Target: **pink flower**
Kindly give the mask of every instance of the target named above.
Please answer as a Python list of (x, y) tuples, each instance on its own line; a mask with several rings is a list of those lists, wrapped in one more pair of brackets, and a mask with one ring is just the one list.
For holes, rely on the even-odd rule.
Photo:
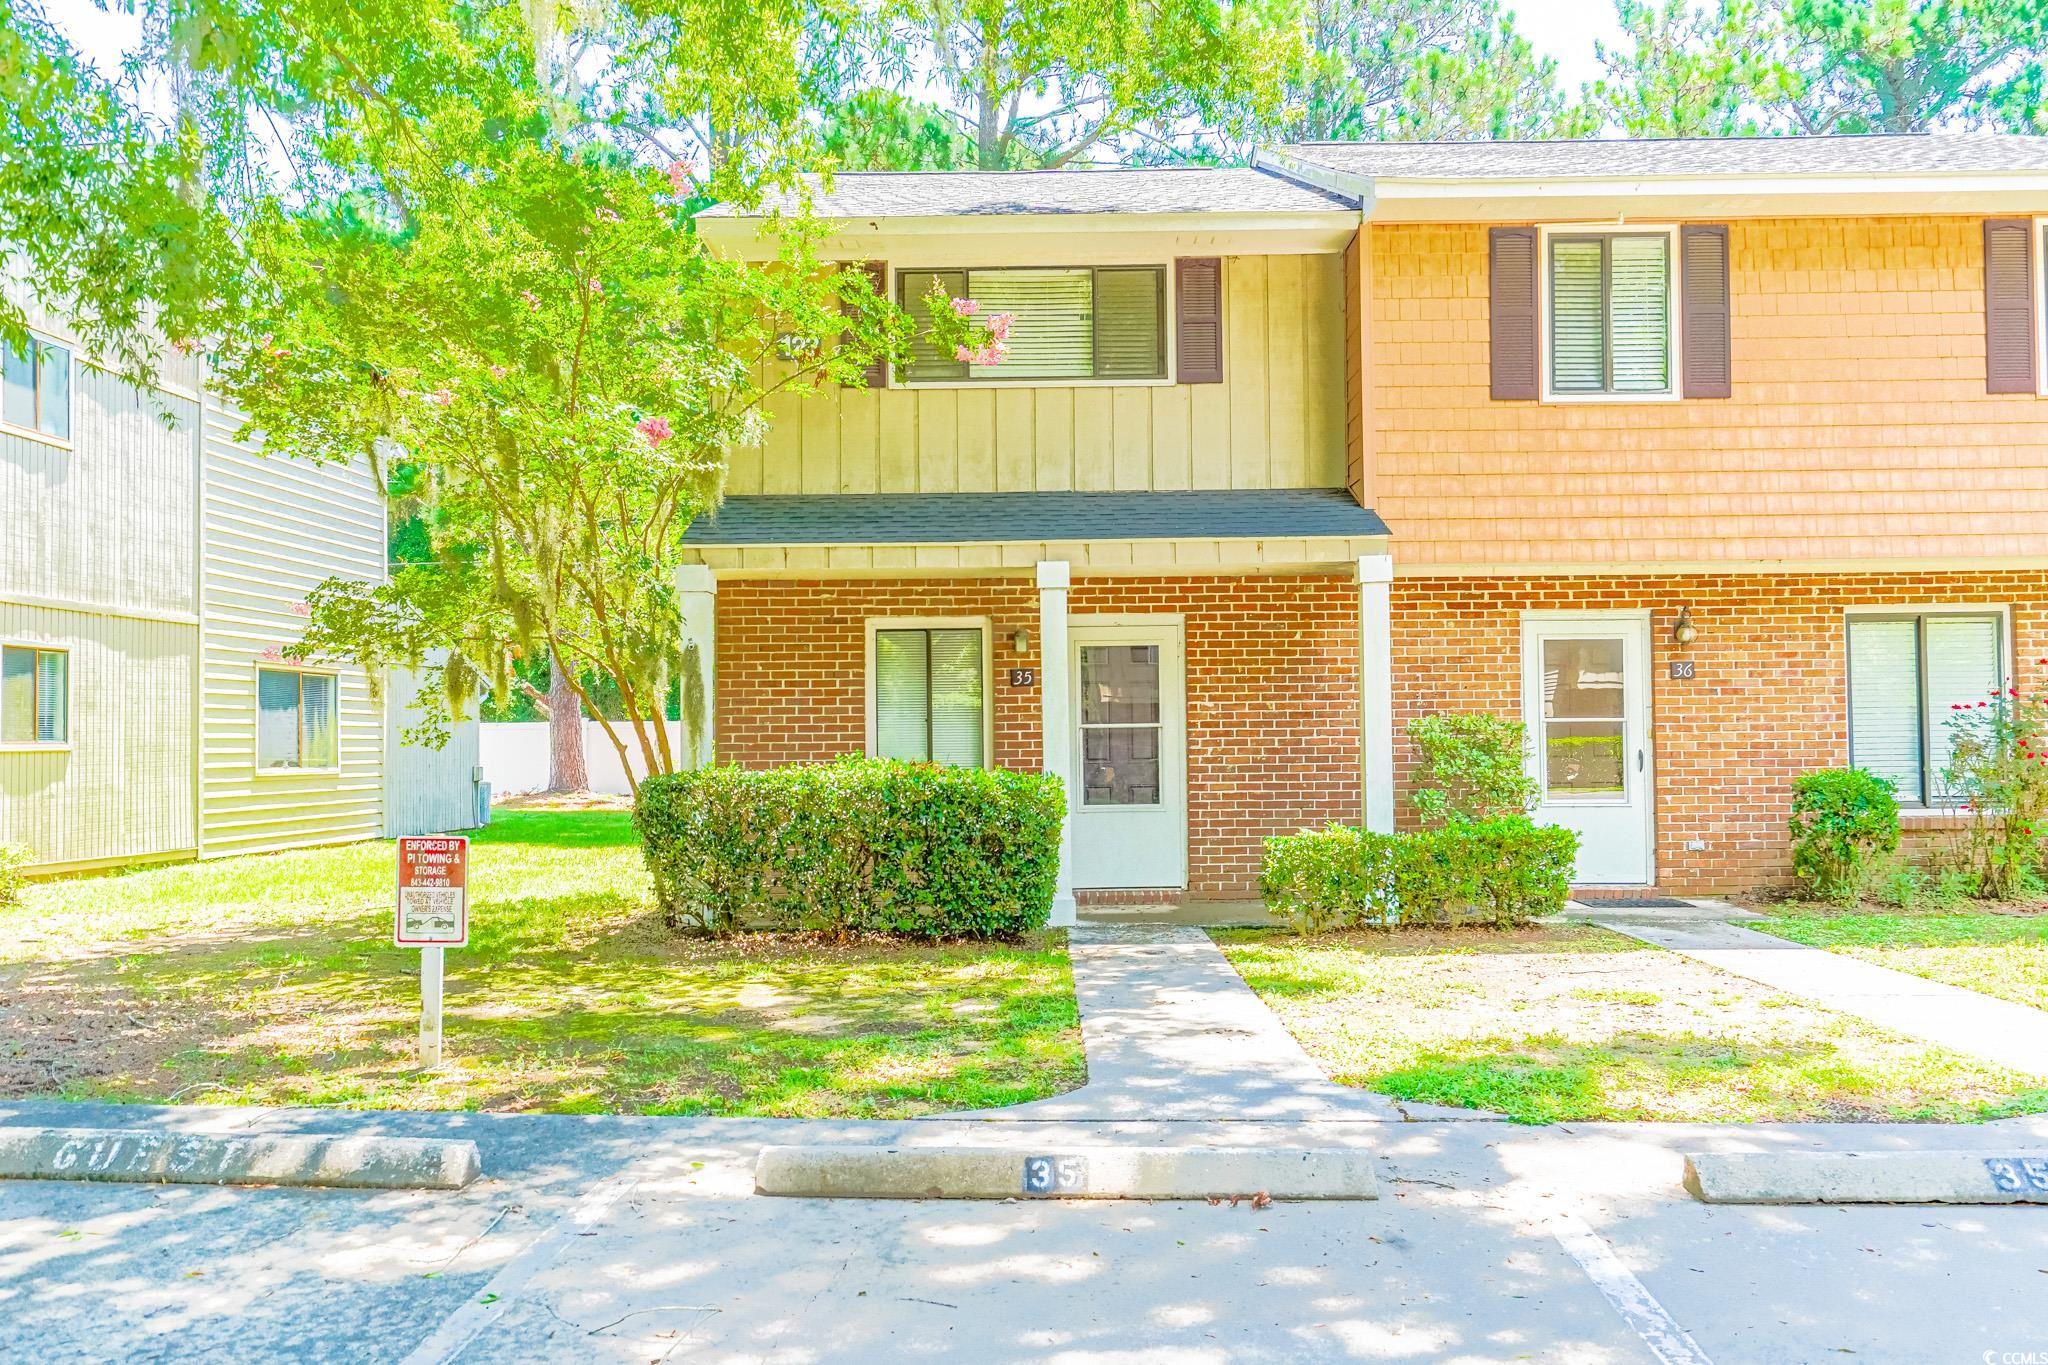
[(489, 367), (492, 378), (502, 380), (509, 372), (505, 366), (495, 364)]
[(540, 306), (540, 299), (530, 290), (520, 290), (520, 296), (527, 304), (530, 310), (537, 311)]
[(652, 416), (641, 420), (636, 427), (651, 447), (658, 447), (672, 436), (672, 430), (667, 420), (659, 416)]
[(448, 388), (444, 387), (423, 395), (426, 401), (445, 408), (452, 404), (453, 394)]
[(960, 317), (970, 317), (979, 313), (980, 305), (977, 301), (966, 298), (954, 298), (950, 301), (952, 310)]
[(265, 661), (278, 661), (282, 659), (282, 649), (278, 646), (273, 645), (266, 647), (258, 656)]
[(1004, 313), (991, 315), (987, 323), (988, 331), (999, 341), (1006, 341), (1015, 315)]
[(605, 292), (601, 281), (593, 278), (589, 283), (590, 292), (595, 296), (600, 296)]
[(679, 195), (683, 194), (689, 183), (689, 168), (683, 160), (674, 160), (667, 166), (665, 173), (671, 186), (672, 192)]
[(310, 615), (310, 604), (302, 600), (291, 604), (290, 610), (294, 615), (305, 617)]
[(976, 353), (964, 344), (956, 345), (954, 353), (956, 360), (965, 363), (972, 363)]

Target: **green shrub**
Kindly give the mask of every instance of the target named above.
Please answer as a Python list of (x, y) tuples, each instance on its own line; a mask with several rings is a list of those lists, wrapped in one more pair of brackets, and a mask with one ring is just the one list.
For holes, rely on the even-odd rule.
[(1518, 815), (1395, 834), (1373, 833), (1342, 825), (1267, 839), (1262, 888), (1272, 909), (1301, 932), (1390, 924), (1451, 925), (1481, 923), (1503, 928), (1561, 911), (1567, 899), (1578, 837), (1564, 828), (1538, 825)]
[(1818, 770), (1800, 775), (1794, 783), (1790, 826), (1795, 874), (1811, 893), (1824, 899), (1852, 903), (1862, 898), (1897, 850), (1900, 834), (1899, 814), (1892, 783), (1864, 768)]
[(9, 908), (19, 903), (21, 890), (26, 880), (24, 869), (32, 856), (30, 850), (22, 845), (0, 843), (0, 908)]
[(716, 934), (750, 923), (847, 935), (874, 933), (916, 938), (1013, 938), (1046, 924), (1056, 884), (1064, 793), (1058, 779), (1046, 775), (852, 758), (833, 763), (753, 771), (727, 766), (654, 777), (642, 784), (634, 812), (659, 905), (669, 926)]
[(1873, 879), (1872, 896), (1879, 904), (1909, 912), (1916, 911), (1928, 903), (1934, 881), (1925, 870), (1909, 863), (1895, 862)]
[(1420, 754), (1412, 801), (1425, 825), (1526, 815), (1534, 806), (1539, 790), (1526, 768), (1527, 746), (1526, 728), (1521, 722), (1489, 713), (1450, 712), (1425, 714), (1411, 721), (1406, 731)]

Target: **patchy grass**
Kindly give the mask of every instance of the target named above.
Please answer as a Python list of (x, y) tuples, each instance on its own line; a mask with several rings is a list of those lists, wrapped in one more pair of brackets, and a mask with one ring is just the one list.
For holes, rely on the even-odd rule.
[(1782, 903), (1766, 907), (1767, 921), (1749, 926), (1793, 941), (1849, 955), (1871, 963), (2042, 1009), (2048, 1009), (2048, 909), (2037, 907), (2007, 912), (1966, 911), (1956, 912), (1847, 911), (1804, 903)]
[(1978, 1120), (2048, 1110), (2048, 1090), (2029, 1090), (2026, 1078), (1919, 1044), (1600, 928), (1576, 925), (1513, 930), (1418, 930), (1298, 937), (1266, 930), (1214, 932), (1236, 969), (1338, 1081), (1406, 1100), (1495, 1111), (1524, 1122), (1611, 1120), (1759, 1121), (1764, 1120)]
[(171, 866), (31, 886), (21, 907), (0, 913), (0, 1095), (388, 1108), (888, 1117), (1013, 1104), (1075, 1087), (1086, 1077), (1065, 944), (1053, 934), (1022, 946), (851, 944), (762, 935), (716, 943), (676, 938), (658, 923), (630, 818), (619, 811), (504, 811), (472, 841), (472, 946), (447, 954), (445, 1067), (428, 1073), (415, 1064), (418, 953), (391, 946), (392, 846), (382, 842)]

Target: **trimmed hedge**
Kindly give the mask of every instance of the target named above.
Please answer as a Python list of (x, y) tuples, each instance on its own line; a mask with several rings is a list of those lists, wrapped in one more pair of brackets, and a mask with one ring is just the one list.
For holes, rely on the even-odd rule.
[(1850, 903), (1858, 901), (1891, 863), (1901, 838), (1900, 817), (1893, 782), (1861, 767), (1810, 771), (1795, 778), (1789, 827), (1795, 875), (1815, 896)]
[(1578, 837), (1562, 827), (1536, 825), (1524, 816), (1503, 817), (1385, 835), (1343, 825), (1267, 838), (1262, 888), (1271, 909), (1303, 933), (1362, 926), (1486, 924), (1502, 928), (1561, 911), (1568, 896)]
[(658, 776), (641, 783), (634, 816), (663, 917), (671, 927), (718, 934), (761, 921), (774, 928), (921, 938), (1012, 938), (1045, 926), (1056, 886), (1064, 792), (1057, 778), (1046, 775), (853, 758), (831, 763), (754, 771), (728, 766)]

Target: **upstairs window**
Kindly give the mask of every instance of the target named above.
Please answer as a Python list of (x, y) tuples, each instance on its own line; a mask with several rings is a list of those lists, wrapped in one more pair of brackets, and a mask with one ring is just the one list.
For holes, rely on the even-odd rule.
[(1674, 306), (1672, 233), (1561, 232), (1546, 234), (1544, 303), (1548, 344), (1544, 380), (1551, 396), (1662, 396), (1674, 393)]
[(1941, 776), (1953, 749), (1949, 723), (1957, 705), (1974, 707), (2005, 687), (2003, 617), (2000, 613), (1946, 612), (1851, 616), (1848, 625), (1850, 763), (1893, 781), (1901, 805), (1928, 806), (1951, 801)]
[(11, 746), (68, 745), (68, 652), (58, 649), (10, 645), (0, 648), (0, 744)]
[(70, 403), (72, 354), (67, 347), (33, 337), (25, 348), (8, 342), (0, 355), (0, 425), (34, 432), (62, 441), (71, 439)]
[[(944, 271), (904, 270), (897, 274), (898, 301), (918, 326), (910, 364), (899, 377), (913, 383), (1073, 380), (1159, 380), (1167, 375), (1165, 267), (1159, 266), (1066, 268), (1012, 268)], [(925, 297), (936, 279), (952, 297), (974, 299), (983, 317), (1001, 312), (1013, 316), (1005, 360), (994, 366), (975, 366), (930, 345)]]
[(976, 627), (933, 626), (875, 628), (873, 635), (873, 675), (870, 689), (874, 757), (972, 767), (985, 765), (986, 654), (983, 629)]
[(335, 675), (271, 669), (258, 669), (257, 765), (260, 770), (330, 769), (338, 767), (338, 748)]

